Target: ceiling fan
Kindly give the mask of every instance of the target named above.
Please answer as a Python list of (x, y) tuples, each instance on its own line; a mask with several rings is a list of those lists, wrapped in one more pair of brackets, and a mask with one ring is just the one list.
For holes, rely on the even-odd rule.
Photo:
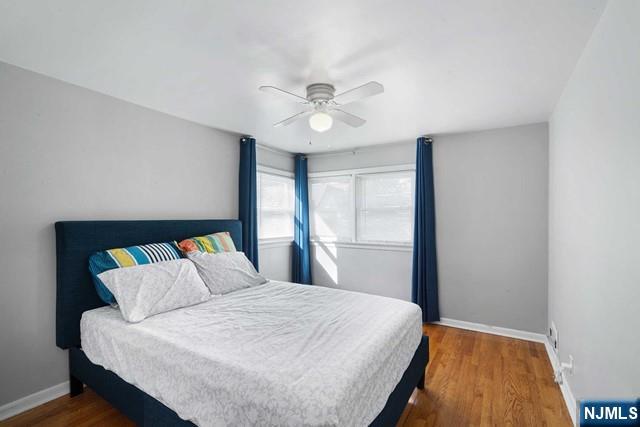
[(306, 98), (273, 86), (260, 86), (259, 90), (277, 95), (297, 103), (307, 106), (305, 110), (279, 122), (275, 123), (274, 127), (286, 126), (302, 118), (309, 117), (309, 124), (312, 129), (318, 132), (325, 132), (332, 127), (334, 118), (352, 127), (359, 127), (366, 123), (366, 120), (342, 110), (340, 107), (362, 99), (382, 93), (384, 89), (383, 85), (374, 81), (367, 83), (334, 96), (335, 90), (333, 85), (326, 83), (314, 83), (306, 86)]

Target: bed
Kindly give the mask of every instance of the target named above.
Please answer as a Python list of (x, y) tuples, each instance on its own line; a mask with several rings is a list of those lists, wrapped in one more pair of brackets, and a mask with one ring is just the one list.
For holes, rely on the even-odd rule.
[[(184, 220), (180, 221), (77, 221), (56, 223), (57, 265), (57, 346), (69, 350), (71, 395), (80, 394), (85, 383), (139, 425), (168, 426), (186, 426), (206, 420), (212, 425), (248, 425), (256, 422), (249, 414), (259, 413), (262, 425), (359, 425), (390, 426), (396, 423), (415, 387), (423, 388), (425, 368), (428, 360), (428, 338), (415, 333), (418, 317), (401, 301), (317, 287), (272, 282), (250, 289), (233, 292), (230, 296), (155, 316), (137, 324), (125, 324), (117, 310), (104, 305), (95, 292), (87, 268), (87, 257), (94, 252), (113, 247), (180, 239), (220, 231), (229, 231), (236, 245), (241, 250), (241, 223), (235, 220)], [(150, 342), (132, 349), (131, 343)], [(224, 400), (231, 394), (238, 395), (233, 399)], [(283, 307), (298, 307), (288, 311)]]

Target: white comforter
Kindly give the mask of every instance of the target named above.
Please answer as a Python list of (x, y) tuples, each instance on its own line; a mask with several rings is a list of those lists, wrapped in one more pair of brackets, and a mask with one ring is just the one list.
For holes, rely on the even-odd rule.
[(230, 293), (201, 304), (157, 315), (136, 324), (126, 323), (117, 309), (105, 307), (85, 312), (81, 320), (82, 348), (91, 361), (110, 370), (171, 408), (182, 418), (203, 426), (364, 426), (369, 424), (385, 406), (387, 398), (401, 378), (421, 339), (421, 311), (416, 305), (399, 300), (315, 286), (308, 286), (279, 282), (271, 283)]

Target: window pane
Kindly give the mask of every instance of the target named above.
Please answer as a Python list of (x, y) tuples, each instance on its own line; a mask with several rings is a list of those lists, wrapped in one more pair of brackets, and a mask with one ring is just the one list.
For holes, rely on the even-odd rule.
[(291, 178), (263, 173), (258, 173), (258, 182), (259, 238), (293, 238), (293, 233), (294, 188), (294, 182)]
[(310, 180), (309, 184), (310, 188), (311, 220), (311, 234), (315, 237), (341, 241), (352, 241), (352, 199), (351, 176), (338, 176), (336, 177), (318, 178)]
[(413, 225), (413, 195), (414, 177), (412, 172), (393, 172), (357, 176), (357, 233), (358, 241), (389, 242), (407, 243), (412, 241)]
[(293, 215), (290, 213), (283, 212), (263, 211), (261, 215), (261, 219), (259, 227), (260, 233), (260, 238), (266, 239), (267, 238), (276, 238), (293, 237)]

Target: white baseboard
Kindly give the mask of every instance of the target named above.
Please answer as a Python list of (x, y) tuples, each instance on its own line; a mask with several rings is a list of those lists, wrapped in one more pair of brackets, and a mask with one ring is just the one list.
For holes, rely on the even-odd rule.
[(4, 405), (0, 407), (0, 421), (1, 421), (19, 414), (40, 405), (69, 393), (70, 388), (68, 381), (62, 383), (37, 392)]
[[(476, 323), (446, 318), (441, 318), (440, 322), (432, 322), (440, 325), (470, 330), (497, 335), (541, 343), (545, 345), (546, 351), (551, 364), (554, 371), (558, 369), (560, 365), (558, 357), (548, 339), (546, 335), (542, 334)], [(577, 413), (576, 401), (569, 384), (565, 376), (563, 383), (559, 385), (565, 404), (575, 426)]]
[(547, 340), (544, 334), (518, 330), (507, 328), (483, 324), (446, 318), (441, 318), (440, 322), (433, 322), (436, 324), (481, 332), (530, 341), (545, 343)]
[[(564, 376), (562, 384), (559, 385), (564, 401), (574, 426), (577, 425), (577, 402), (574, 396), (566, 376)], [(545, 342), (546, 351), (554, 371), (560, 368), (560, 361), (557, 354), (554, 350), (552, 345), (548, 339)]]

